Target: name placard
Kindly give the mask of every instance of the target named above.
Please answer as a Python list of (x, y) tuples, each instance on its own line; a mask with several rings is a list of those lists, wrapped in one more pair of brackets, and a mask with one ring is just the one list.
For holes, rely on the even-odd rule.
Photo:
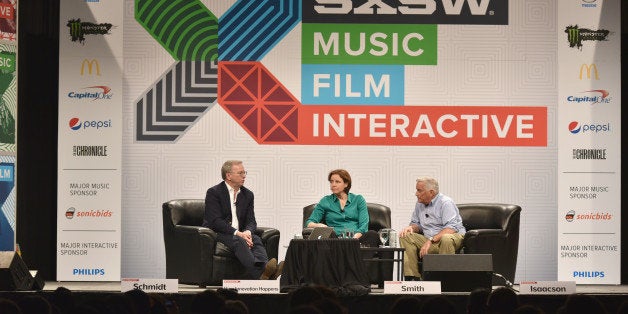
[(546, 295), (551, 294), (551, 295), (562, 294), (572, 294), (576, 292), (576, 281), (532, 281), (530, 282), (521, 282), (519, 286), (519, 294), (542, 294)]
[(238, 293), (245, 294), (276, 294), (280, 293), (279, 280), (223, 280), (223, 288), (228, 289), (236, 289)]
[(384, 281), (384, 294), (441, 294), (441, 281)]
[(148, 292), (167, 293), (178, 293), (178, 279), (154, 279), (132, 278), (123, 278), (121, 281), (121, 292), (130, 291), (128, 290), (138, 289), (148, 293)]

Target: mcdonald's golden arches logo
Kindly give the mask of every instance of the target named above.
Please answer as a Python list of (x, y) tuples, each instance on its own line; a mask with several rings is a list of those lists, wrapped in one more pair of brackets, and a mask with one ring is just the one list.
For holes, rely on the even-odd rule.
[[(593, 64), (582, 64), (580, 68), (579, 75), (579, 79), (582, 80), (584, 76), (585, 70), (586, 72), (586, 77), (587, 79), (591, 79), (599, 80), (599, 75), (598, 70), (596, 64), (592, 63)], [(593, 79), (591, 76), (591, 74), (595, 74), (594, 75)]]
[[(84, 59), (81, 64), (80, 76), (81, 75), (85, 75), (85, 71), (87, 67), (87, 74), (90, 75), (95, 75), (99, 76), (101, 75), (100, 71), (100, 67), (99, 63), (97, 59), (93, 59), (89, 60), (90, 59)], [(94, 72), (95, 69), (95, 74)]]

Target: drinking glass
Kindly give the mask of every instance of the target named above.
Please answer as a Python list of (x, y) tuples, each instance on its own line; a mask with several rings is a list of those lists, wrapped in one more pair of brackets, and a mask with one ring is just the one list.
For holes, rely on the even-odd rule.
[(389, 230), (383, 229), (382, 228), (379, 232), (379, 236), (381, 241), (382, 241), (382, 247), (387, 247), (387, 244), (389, 236)]

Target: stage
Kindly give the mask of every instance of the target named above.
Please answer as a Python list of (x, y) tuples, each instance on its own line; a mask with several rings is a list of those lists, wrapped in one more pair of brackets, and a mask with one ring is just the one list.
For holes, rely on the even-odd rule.
[[(0, 291), (0, 297), (16, 300), (30, 294), (39, 293), (48, 298), (52, 296), (54, 290), (60, 287), (65, 287), (72, 291), (77, 304), (98, 298), (105, 298), (113, 294), (121, 293), (120, 282), (63, 282), (47, 281), (41, 291)], [(368, 295), (360, 296), (340, 297), (342, 304), (352, 313), (387, 313), (393, 303), (400, 295), (384, 294), (383, 289), (378, 289), (375, 284)], [(609, 313), (615, 313), (621, 304), (628, 299), (628, 285), (577, 285), (576, 293), (592, 295), (599, 299), (605, 306)], [(241, 294), (237, 297), (246, 303), (251, 313), (287, 313), (289, 308), (289, 295), (284, 293), (278, 294)], [(566, 295), (525, 295), (519, 294), (520, 304), (532, 304), (542, 309), (547, 313), (554, 313), (564, 302), (567, 297)], [(186, 309), (196, 294), (204, 290), (196, 286), (179, 284), (179, 293), (165, 294), (166, 298), (176, 302), (180, 309), (180, 313), (187, 313)], [(443, 295), (455, 305), (459, 313), (464, 313), (469, 293), (465, 292), (444, 292)], [(431, 295), (416, 295), (423, 300)], [(219, 289), (216, 285), (205, 289)], [(513, 289), (518, 292), (518, 285), (514, 285)]]

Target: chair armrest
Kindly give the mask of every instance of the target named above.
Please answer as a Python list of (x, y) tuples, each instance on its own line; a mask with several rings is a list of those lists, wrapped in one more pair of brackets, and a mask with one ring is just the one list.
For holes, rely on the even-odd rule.
[(216, 232), (215, 232), (211, 229), (204, 227), (193, 226), (181, 225), (177, 225), (173, 228), (176, 233), (189, 234), (200, 235), (204, 235), (208, 236), (212, 239), (215, 240), (217, 236)]
[(255, 234), (260, 237), (265, 248), (267, 253), (268, 258), (278, 258), (279, 243), (280, 237), (280, 232), (278, 229), (269, 227), (259, 227), (255, 230)]
[(491, 253), (501, 246), (505, 245), (507, 233), (506, 231), (499, 229), (474, 229), (466, 232), (464, 237), (462, 251), (467, 254), (476, 254)]
[(280, 234), (279, 230), (275, 228), (269, 227), (259, 227), (255, 230), (255, 234), (259, 236), (262, 240), (264, 242), (265, 242), (273, 236), (278, 235)]

